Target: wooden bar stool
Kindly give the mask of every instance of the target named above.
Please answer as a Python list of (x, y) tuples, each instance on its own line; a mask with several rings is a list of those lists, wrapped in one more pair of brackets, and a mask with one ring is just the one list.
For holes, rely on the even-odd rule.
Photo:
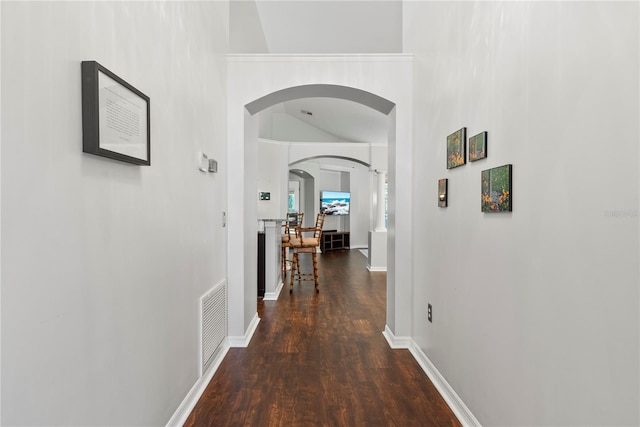
[[(308, 280), (309, 281), (313, 280), (315, 284), (315, 289), (318, 294), (319, 290), (319, 279), (317, 261), (317, 249), (320, 243), (322, 235), (322, 230), (325, 217), (325, 213), (318, 213), (315, 227), (310, 228), (296, 227), (296, 238), (290, 239), (289, 244), (293, 251), (290, 281), (290, 293), (293, 293), (293, 284), (294, 280), (298, 279), (298, 285), (302, 281)], [(309, 253), (312, 255), (313, 267), (313, 274), (309, 273), (301, 273), (299, 255), (303, 253)], [(303, 233), (313, 232), (313, 237), (304, 237)]]
[(290, 240), (296, 237), (295, 227), (301, 227), (304, 215), (304, 213), (287, 213), (287, 219), (283, 225), (284, 229), (283, 233), (281, 236), (281, 261), (282, 279), (284, 282), (286, 275), (287, 249), (290, 246)]

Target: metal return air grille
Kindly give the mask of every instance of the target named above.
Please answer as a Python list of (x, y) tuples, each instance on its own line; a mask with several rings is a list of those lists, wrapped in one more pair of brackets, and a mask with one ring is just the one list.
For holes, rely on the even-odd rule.
[(201, 375), (206, 372), (213, 360), (225, 339), (227, 334), (226, 286), (226, 282), (221, 282), (201, 298)]

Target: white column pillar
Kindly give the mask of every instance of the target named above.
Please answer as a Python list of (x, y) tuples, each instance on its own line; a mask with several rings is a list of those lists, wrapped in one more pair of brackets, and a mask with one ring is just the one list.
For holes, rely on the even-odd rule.
[(376, 224), (375, 229), (369, 232), (368, 249), (368, 261), (367, 268), (371, 271), (387, 271), (387, 230), (385, 224), (385, 200), (386, 170), (376, 170), (377, 178), (377, 196), (376, 219)]
[(275, 219), (264, 219), (265, 243), (265, 291), (264, 300), (277, 300), (279, 294), (283, 285), (281, 275), (281, 235), (282, 231), (281, 226), (283, 220)]
[(382, 170), (376, 170), (377, 178), (377, 212), (375, 232), (386, 231), (385, 220), (385, 193), (386, 175), (386, 171)]

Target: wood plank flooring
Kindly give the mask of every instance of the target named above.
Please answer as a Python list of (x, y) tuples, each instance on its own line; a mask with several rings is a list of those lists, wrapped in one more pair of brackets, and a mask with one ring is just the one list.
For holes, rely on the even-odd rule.
[[(317, 295), (312, 282), (295, 283), (293, 294), (289, 294), (287, 281), (278, 301), (258, 301), (258, 313), (261, 320), (249, 346), (243, 349), (230, 349), (184, 426), (456, 426), (460, 424), (408, 350), (391, 350), (382, 334), (385, 326), (386, 273), (367, 271), (365, 257), (357, 250), (341, 250), (319, 255), (320, 291)], [(310, 256), (301, 255), (303, 271), (312, 271)]]

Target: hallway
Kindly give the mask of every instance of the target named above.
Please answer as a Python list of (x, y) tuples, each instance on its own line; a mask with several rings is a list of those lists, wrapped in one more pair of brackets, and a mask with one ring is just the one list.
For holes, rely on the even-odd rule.
[[(258, 301), (258, 310), (261, 320), (248, 348), (231, 348), (184, 426), (459, 426), (458, 421), (408, 350), (392, 350), (382, 335), (385, 325), (386, 273), (370, 273), (366, 268), (366, 259), (359, 250), (329, 252), (319, 256), (320, 294), (315, 294), (312, 281), (295, 284), (293, 294), (289, 294), (287, 281), (278, 301)], [(303, 259), (303, 271), (311, 271), (309, 259)]]

